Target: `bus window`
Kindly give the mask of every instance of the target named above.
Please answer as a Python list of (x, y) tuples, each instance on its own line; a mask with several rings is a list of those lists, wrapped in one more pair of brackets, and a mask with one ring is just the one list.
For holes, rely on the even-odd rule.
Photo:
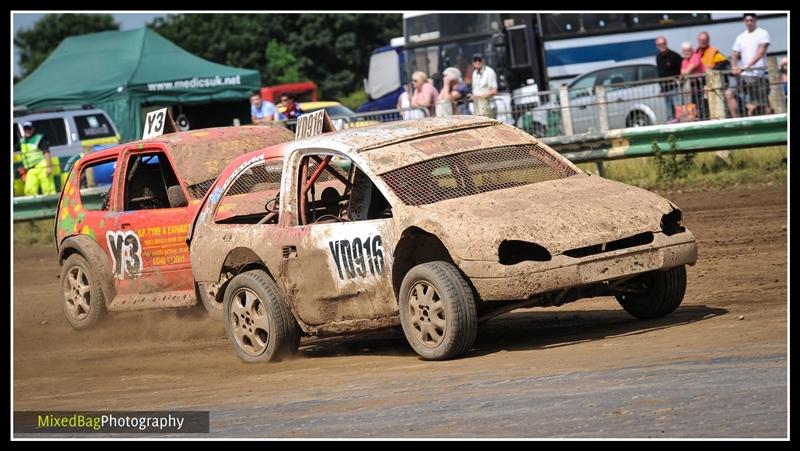
[(581, 14), (545, 14), (541, 16), (544, 18), (543, 25), (545, 38), (564, 37), (577, 34), (581, 31), (580, 18)]
[(620, 30), (624, 30), (626, 27), (626, 14), (582, 14), (581, 23), (582, 21), (582, 30), (588, 33), (601, 32), (610, 32)]
[(701, 14), (697, 13), (685, 14), (669, 14), (664, 13), (660, 14), (628, 14), (628, 26), (633, 29), (650, 28), (655, 28), (664, 26), (677, 25), (699, 24), (708, 23), (710, 20), (710, 14)]

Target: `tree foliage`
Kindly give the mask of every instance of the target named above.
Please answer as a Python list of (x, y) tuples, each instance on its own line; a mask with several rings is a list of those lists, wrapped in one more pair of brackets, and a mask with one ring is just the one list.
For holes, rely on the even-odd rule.
[(300, 74), (297, 60), (286, 45), (273, 38), (267, 46), (266, 53), (266, 70), (263, 76), (265, 83), (269, 85), (295, 82), (300, 79)]
[(320, 98), (331, 99), (342, 98), (362, 87), (362, 80), (367, 74), (371, 50), (389, 43), (390, 38), (402, 35), (402, 19), (400, 14), (178, 14), (156, 19), (151, 25), (154, 30), (188, 51), (211, 61), (260, 71), (263, 85), (308, 80), (318, 83)]
[(65, 38), (95, 32), (119, 30), (119, 25), (110, 14), (45, 14), (41, 19), (34, 23), (33, 27), (20, 29), (14, 36), (14, 43), (19, 53), (19, 64), (22, 71), (19, 78), (23, 78), (35, 70)]

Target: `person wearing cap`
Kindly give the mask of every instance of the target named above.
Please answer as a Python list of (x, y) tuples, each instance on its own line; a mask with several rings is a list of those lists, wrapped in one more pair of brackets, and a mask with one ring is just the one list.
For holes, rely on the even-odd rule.
[(24, 136), (19, 140), (19, 150), (21, 154), (23, 166), (25, 172), (22, 177), (24, 181), (24, 194), (27, 196), (33, 196), (39, 194), (40, 187), (43, 195), (56, 194), (55, 185), (52, 177), (51, 160), (47, 138), (42, 134), (36, 134), (32, 122), (25, 121), (23, 125)]
[(484, 64), (483, 54), (475, 53), (472, 59), (474, 68), (471, 79), (472, 87), (472, 97), (474, 108), (474, 114), (485, 116), (493, 116), (491, 105), (490, 98), (496, 94), (498, 89), (497, 77), (495, 71), (490, 67)]
[[(747, 13), (742, 16), (746, 30), (738, 35), (733, 46), (731, 58), (732, 75), (741, 77), (737, 86), (746, 105), (747, 115), (754, 115), (759, 105), (769, 110), (767, 99), (769, 88), (769, 80), (766, 73), (766, 56), (768, 47), (770, 43), (770, 37), (767, 31), (758, 27), (756, 13)], [(735, 96), (726, 94), (729, 108), (734, 117), (738, 117), (738, 106)]]

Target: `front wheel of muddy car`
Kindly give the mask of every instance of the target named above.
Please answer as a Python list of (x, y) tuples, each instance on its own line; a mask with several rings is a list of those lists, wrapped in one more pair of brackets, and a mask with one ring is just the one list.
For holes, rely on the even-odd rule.
[(633, 292), (615, 295), (623, 309), (633, 316), (640, 319), (650, 319), (662, 317), (672, 312), (678, 308), (684, 298), (686, 287), (686, 269), (684, 264), (665, 271), (653, 271), (640, 275), (625, 286)]
[(400, 290), (400, 320), (405, 335), (409, 343), (418, 355), (427, 360), (445, 360), (455, 358), (467, 352), (474, 343), (477, 331), (477, 318), (475, 300), (471, 289), (464, 277), (452, 264), (441, 261), (435, 261), (414, 266), (404, 277)]
[(67, 320), (75, 330), (82, 330), (94, 326), (106, 313), (105, 300), (100, 285), (99, 277), (85, 258), (78, 254), (72, 254), (65, 261), (60, 275), (63, 297), (63, 310)]
[(279, 360), (296, 352), (299, 345), (300, 331), (297, 323), (284, 301), (280, 290), (268, 274), (259, 270), (243, 272), (231, 280), (225, 292), (224, 303), (225, 322), (227, 335), (237, 354), (242, 360), (253, 363)]

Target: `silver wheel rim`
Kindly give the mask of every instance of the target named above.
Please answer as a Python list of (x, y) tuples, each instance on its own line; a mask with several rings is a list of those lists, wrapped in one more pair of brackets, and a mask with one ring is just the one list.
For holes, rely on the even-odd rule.
[(67, 307), (67, 312), (76, 320), (80, 321), (88, 316), (92, 305), (91, 292), (89, 278), (80, 266), (73, 266), (67, 273), (67, 277), (64, 283), (64, 302)]
[(263, 354), (269, 344), (270, 334), (269, 321), (265, 304), (261, 300), (251, 289), (241, 288), (233, 294), (229, 319), (232, 332), (238, 346), (247, 354), (255, 357)]
[(68, 313), (76, 320), (83, 320), (90, 313), (91, 304), (90, 283), (87, 275), (80, 266), (75, 266), (69, 269), (63, 286), (65, 303)]
[(446, 323), (444, 303), (436, 289), (429, 283), (425, 281), (419, 281), (412, 286), (409, 295), (408, 313), (411, 320), (412, 332), (420, 343), (429, 348), (434, 348), (441, 344), (444, 338), (446, 330)]

